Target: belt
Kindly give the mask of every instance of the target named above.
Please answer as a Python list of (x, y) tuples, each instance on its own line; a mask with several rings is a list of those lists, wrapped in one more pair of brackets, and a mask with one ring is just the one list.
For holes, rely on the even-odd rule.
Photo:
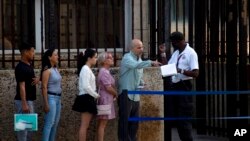
[(49, 92), (48, 90), (47, 94), (58, 96), (61, 96), (61, 93), (57, 93)]

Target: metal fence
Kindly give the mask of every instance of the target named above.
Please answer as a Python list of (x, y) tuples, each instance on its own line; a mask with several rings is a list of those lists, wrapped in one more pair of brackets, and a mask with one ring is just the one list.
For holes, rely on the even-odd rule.
[[(157, 46), (161, 43), (165, 42), (168, 47), (167, 53), (169, 57), (171, 53), (170, 44), (167, 39), (172, 31), (182, 31), (185, 35), (186, 39), (190, 44), (198, 53), (200, 69), (200, 75), (196, 81), (196, 90), (206, 91), (227, 90), (245, 90), (249, 89), (249, 65), (250, 57), (249, 42), (250, 24), (249, 15), (250, 3), (246, 0), (219, 0), (215, 1), (211, 0), (151, 0), (147, 1), (141, 0), (74, 0), (37, 0), (33, 1), (23, 0), (0, 0), (0, 39), (1, 69), (14, 68), (19, 56), (18, 47), (18, 43), (24, 39), (39, 45), (36, 49), (41, 56), (44, 50), (51, 47), (59, 49), (60, 61), (59, 65), (67, 68), (74, 67), (75, 57), (83, 48), (90, 47), (95, 48), (98, 52), (106, 50), (113, 52), (116, 60), (116, 65), (119, 66), (119, 61), (126, 50), (126, 37), (125, 33), (130, 33), (126, 28), (128, 23), (131, 23), (131, 39), (135, 37), (142, 39), (146, 47), (146, 54), (145, 58), (155, 59), (157, 54)], [(232, 127), (238, 124), (247, 124), (247, 120), (232, 121), (209, 119), (209, 117), (220, 116), (242, 116), (248, 114), (248, 95), (236, 95), (226, 96), (209, 95), (196, 97), (197, 117), (207, 117), (208, 120), (197, 122), (196, 126), (198, 133), (219, 136), (226, 136), (228, 127)], [(41, 57), (36, 57), (35, 61), (39, 62)], [(132, 18), (126, 21), (126, 16)], [(40, 14), (41, 18), (35, 18)], [(40, 23), (40, 27), (35, 26)], [(38, 30), (38, 34), (33, 32)]]
[[(35, 45), (37, 55), (34, 61), (35, 64), (39, 62), (44, 51), (49, 48), (57, 48), (60, 56), (59, 65), (60, 66), (68, 68), (75, 67), (76, 55), (85, 48), (90, 47), (95, 49), (99, 52), (104, 51), (114, 52), (115, 60), (119, 60), (125, 51), (124, 34), (124, 1), (110, 0), (103, 1), (103, 0), (38, 0), (32, 1), (26, 0), (0, 0), (1, 7), (0, 14), (1, 19), (0, 26), (0, 32), (1, 68), (5, 69), (8, 68), (14, 68), (18, 60), (20, 55), (18, 50), (19, 44), (23, 41), (29, 42)], [(39, 67), (39, 64), (34, 67)]]
[[(249, 2), (244, 0), (235, 0), (231, 1), (223, 0), (216, 1), (208, 0), (203, 1), (195, 1), (195, 30), (194, 34), (195, 40), (195, 48), (199, 55), (200, 65), (200, 75), (197, 81), (197, 90), (207, 90), (211, 91), (222, 90), (247, 90), (249, 82), (247, 78), (250, 75), (247, 73), (249, 64), (249, 13)], [(240, 95), (236, 93), (235, 95), (225, 96), (214, 96), (206, 95), (208, 96), (197, 97), (197, 116), (204, 117), (213, 117), (220, 116), (224, 117), (231, 116), (244, 116), (248, 115), (248, 95)], [(212, 120), (202, 121), (197, 124), (198, 132), (203, 133), (207, 133), (211, 135), (230, 136), (230, 131), (236, 127), (240, 127), (248, 124), (248, 120), (220, 120), (210, 119)]]

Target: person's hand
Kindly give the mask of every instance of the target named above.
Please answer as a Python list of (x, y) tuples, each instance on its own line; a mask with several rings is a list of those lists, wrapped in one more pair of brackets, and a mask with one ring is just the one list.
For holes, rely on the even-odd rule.
[(160, 54), (161, 53), (165, 53), (166, 49), (166, 48), (165, 44), (161, 44), (159, 47)]
[(39, 84), (40, 80), (40, 78), (35, 77), (31, 79), (33, 79), (33, 80), (31, 84), (32, 86), (38, 84)]
[(156, 61), (152, 61), (152, 66), (157, 67), (162, 65), (160, 62)]
[(118, 97), (117, 93), (116, 95), (113, 95), (113, 100), (116, 101)]
[(100, 97), (99, 93), (96, 97), (96, 99), (100, 98)]
[(30, 112), (27, 102), (22, 102), (22, 112), (25, 113), (29, 113)]
[(177, 68), (177, 73), (179, 73), (183, 74), (184, 72), (184, 70), (179, 68)]
[(47, 113), (50, 111), (49, 105), (46, 104), (44, 108), (44, 112)]

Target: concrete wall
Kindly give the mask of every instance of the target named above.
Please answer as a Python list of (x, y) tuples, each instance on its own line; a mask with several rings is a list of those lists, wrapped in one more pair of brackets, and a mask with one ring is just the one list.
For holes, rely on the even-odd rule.
[[(57, 138), (58, 141), (77, 141), (78, 130), (80, 123), (80, 114), (73, 111), (71, 109), (75, 97), (78, 92), (77, 87), (78, 82), (75, 69), (61, 69), (60, 71), (63, 77), (63, 82), (62, 109)], [(16, 84), (13, 70), (0, 70), (0, 136), (0, 141), (13, 141), (15, 140), (13, 120), (14, 120), (14, 104), (13, 104), (15, 93)], [(163, 121), (150, 121), (148, 122), (141, 122), (138, 134), (139, 141), (163, 141)], [(142, 97), (141, 102), (141, 116), (163, 117), (163, 96), (151, 96), (147, 95)], [(144, 78), (149, 90), (162, 90), (162, 79), (160, 75), (160, 68), (148, 68), (144, 70)], [(42, 104), (43, 103), (40, 88), (38, 85), (37, 92), (37, 100), (35, 101), (36, 109), (35, 109), (39, 116), (39, 130), (36, 132), (34, 132), (34, 141), (38, 141), (41, 140), (42, 129), (43, 125), (43, 116), (44, 116)], [(108, 127), (106, 128), (105, 141), (117, 141), (117, 117), (115, 120), (111, 120), (108, 124)], [(95, 118), (90, 126), (88, 141), (94, 141), (96, 130), (96, 123)], [(118, 76), (118, 68), (113, 68), (111, 71), (117, 82)], [(36, 70), (38, 76), (40, 70)], [(116, 111), (118, 111), (118, 107), (116, 107)]]

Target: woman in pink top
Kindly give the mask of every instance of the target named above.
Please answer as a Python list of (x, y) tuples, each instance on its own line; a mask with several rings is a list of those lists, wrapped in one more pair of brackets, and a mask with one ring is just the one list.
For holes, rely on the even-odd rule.
[(111, 104), (111, 114), (109, 115), (99, 115), (97, 116), (98, 120), (98, 141), (103, 141), (104, 139), (104, 131), (107, 124), (108, 120), (116, 118), (115, 117), (115, 112), (114, 101), (117, 97), (117, 92), (115, 86), (115, 81), (109, 70), (112, 65), (114, 64), (112, 54), (110, 53), (104, 52), (100, 54), (98, 58), (98, 61), (100, 68), (98, 75), (97, 82), (99, 87), (99, 91), (100, 97), (98, 100), (98, 104)]

